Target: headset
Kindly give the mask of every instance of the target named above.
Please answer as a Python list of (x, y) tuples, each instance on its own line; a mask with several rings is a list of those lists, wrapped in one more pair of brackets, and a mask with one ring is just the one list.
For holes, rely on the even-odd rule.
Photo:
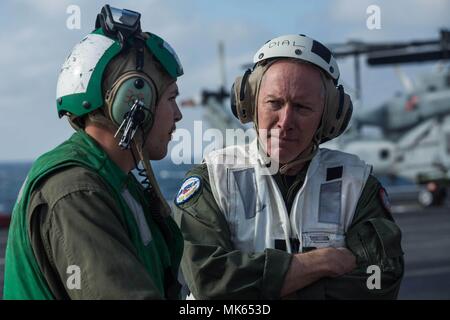
[[(159, 91), (164, 90), (164, 85), (182, 75), (183, 71), (179, 58), (171, 46), (163, 39), (153, 33), (141, 32), (140, 13), (125, 9), (120, 9), (105, 5), (97, 16), (94, 30), (85, 37), (74, 47), (61, 68), (57, 83), (56, 98), (57, 111), (60, 118), (65, 115), (69, 117), (69, 121), (76, 129), (80, 129), (80, 125), (75, 120), (90, 113), (95, 117), (93, 111), (105, 107), (106, 126), (112, 125), (120, 128), (119, 132), (126, 136), (121, 138), (121, 148), (129, 148), (137, 127), (142, 127), (144, 136), (148, 133), (154, 123), (154, 114), (158, 97)], [(120, 74), (113, 84), (107, 84), (107, 88), (103, 88), (106, 72), (109, 67), (109, 74), (114, 75), (121, 67), (122, 61), (131, 73)], [(128, 62), (128, 54), (135, 55), (135, 64), (130, 68)], [(100, 112), (96, 120), (101, 121), (102, 116)], [(144, 68), (144, 63), (147, 59), (151, 61)], [(126, 61), (119, 60), (127, 54)], [(118, 68), (114, 68), (118, 62)]]
[(319, 42), (304, 35), (287, 35), (278, 37), (268, 41), (258, 50), (254, 57), (253, 61), (254, 65), (252, 69), (247, 69), (243, 76), (237, 77), (231, 88), (231, 110), (235, 117), (243, 123), (247, 123), (254, 120), (255, 112), (259, 90), (262, 78), (265, 72), (275, 61), (283, 58), (296, 59), (312, 64), (321, 70), (321, 77), (325, 87), (326, 93), (326, 103), (324, 113), (327, 111), (327, 116), (322, 119), (322, 132), (319, 143), (323, 143), (332, 139), (343, 133), (346, 129), (350, 120), (353, 110), (353, 105), (350, 97), (345, 91), (343, 85), (338, 85), (339, 74), (339, 69), (336, 61), (330, 50)]
[(118, 40), (122, 51), (129, 50), (129, 47), (134, 47), (136, 54), (136, 71), (127, 72), (119, 77), (105, 95), (105, 104), (109, 117), (118, 127), (115, 137), (122, 131), (122, 136), (118, 145), (123, 149), (128, 149), (138, 128), (142, 127), (150, 129), (153, 124), (154, 115), (153, 112), (157, 99), (156, 95), (157, 91), (153, 81), (142, 71), (144, 62), (145, 39), (141, 36), (140, 13), (125, 9), (119, 9), (105, 5), (97, 16), (95, 28), (101, 28), (105, 35)]
[(146, 133), (153, 126), (154, 118), (154, 112), (157, 100), (157, 91), (153, 82), (146, 74), (141, 72), (132, 71), (123, 74), (119, 78), (107, 92), (105, 96), (105, 106), (110, 119), (119, 127), (115, 135), (116, 136), (122, 131), (122, 137), (118, 145), (124, 149), (128, 149), (135, 134), (137, 129), (141, 126)]
[[(177, 55), (171, 46), (161, 38), (151, 33), (143, 33), (140, 24), (140, 13), (125, 9), (118, 9), (105, 5), (97, 16), (96, 28), (102, 30), (103, 34), (117, 41), (120, 46), (120, 52), (135, 53), (136, 70), (126, 72), (117, 79), (105, 94), (105, 107), (110, 118), (118, 127), (116, 135), (122, 132), (120, 147), (124, 149), (128, 149), (138, 127), (142, 127), (144, 133), (148, 133), (153, 125), (155, 108), (158, 100), (158, 88), (156, 82), (161, 72), (159, 66), (146, 66), (146, 72), (143, 71), (146, 51), (150, 54), (167, 73), (170, 77), (175, 79), (183, 74), (183, 69)], [(155, 74), (155, 79), (148, 74)], [(148, 71), (148, 67), (155, 72)]]

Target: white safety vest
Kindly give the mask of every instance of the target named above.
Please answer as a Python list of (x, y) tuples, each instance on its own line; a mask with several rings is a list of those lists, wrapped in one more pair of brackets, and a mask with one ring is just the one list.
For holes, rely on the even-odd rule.
[[(358, 201), (372, 168), (354, 155), (326, 149), (320, 149), (311, 161), (303, 185), (296, 195), (289, 215), (284, 200), (275, 180), (269, 172), (257, 150), (257, 139), (250, 144), (233, 146), (211, 152), (204, 159), (208, 169), (211, 188), (215, 199), (229, 226), (233, 243), (236, 249), (249, 253), (261, 252), (268, 248), (284, 249), (288, 252), (301, 252), (306, 248), (338, 247), (345, 246), (345, 234), (353, 218)], [(291, 247), (293, 239), (297, 242), (293, 250)]]

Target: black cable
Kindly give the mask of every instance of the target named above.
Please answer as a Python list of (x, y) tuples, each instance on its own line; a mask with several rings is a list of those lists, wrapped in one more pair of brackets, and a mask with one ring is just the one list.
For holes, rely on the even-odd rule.
[(151, 192), (152, 187), (150, 182), (146, 173), (145, 167), (140, 168), (139, 166), (139, 162), (138, 162), (136, 157), (133, 151), (133, 148), (130, 148), (131, 153), (132, 155), (136, 170), (137, 170), (138, 174), (139, 177), (143, 178), (143, 179), (139, 181), (143, 186), (145, 191), (149, 193)]
[(161, 213), (159, 204), (160, 200), (150, 182), (144, 166), (140, 168), (136, 157), (133, 151), (133, 148), (130, 148), (131, 153), (134, 161), (136, 170), (138, 171), (138, 175), (143, 178), (140, 182), (144, 188), (144, 192), (148, 195), (149, 201), (148, 200), (149, 205), (150, 213), (154, 222), (156, 223), (162, 234), (165, 240), (167, 245), (172, 242), (172, 235)]

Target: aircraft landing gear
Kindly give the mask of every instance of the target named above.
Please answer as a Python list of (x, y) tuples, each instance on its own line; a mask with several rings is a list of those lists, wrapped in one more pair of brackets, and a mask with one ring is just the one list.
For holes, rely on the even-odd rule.
[(445, 202), (446, 197), (447, 193), (446, 187), (439, 184), (435, 182), (428, 182), (425, 189), (420, 192), (418, 196), (418, 200), (421, 205), (425, 207), (436, 206), (442, 206)]

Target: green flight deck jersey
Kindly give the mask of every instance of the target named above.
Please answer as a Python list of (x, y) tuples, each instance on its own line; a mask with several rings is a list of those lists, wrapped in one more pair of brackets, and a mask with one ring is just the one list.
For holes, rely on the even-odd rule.
[[(175, 202), (176, 206), (174, 216), (184, 236), (185, 244), (181, 268), (188, 287), (196, 299), (280, 299), (280, 292), (293, 255), (282, 249), (267, 248), (262, 252), (245, 252), (237, 250), (232, 240), (232, 232), (213, 195), (206, 163), (195, 167), (185, 175), (188, 183), (192, 180), (187, 190), (181, 190)], [(370, 175), (359, 198), (354, 216), (345, 236), (346, 247), (356, 256), (357, 268), (346, 275), (334, 278), (324, 278), (298, 291), (288, 298), (305, 299), (393, 299), (397, 297), (404, 269), (403, 252), (401, 248), (401, 232), (391, 215), (384, 189), (375, 177)], [(305, 180), (308, 164), (295, 176), (283, 176), (277, 173), (274, 177), (289, 212), (296, 195)], [(369, 289), (366, 282), (371, 274), (366, 269), (371, 265), (378, 265), (381, 270), (381, 289)]]
[[(183, 241), (180, 231), (171, 217), (162, 218), (170, 234), (168, 242), (152, 216), (152, 206), (144, 189), (131, 173), (125, 174), (90, 136), (83, 131), (77, 131), (70, 139), (36, 160), (22, 188), (13, 211), (6, 250), (4, 292), (4, 299), (178, 299), (180, 287), (176, 279), (183, 248)], [(76, 271), (79, 277), (78, 283), (74, 278)]]

